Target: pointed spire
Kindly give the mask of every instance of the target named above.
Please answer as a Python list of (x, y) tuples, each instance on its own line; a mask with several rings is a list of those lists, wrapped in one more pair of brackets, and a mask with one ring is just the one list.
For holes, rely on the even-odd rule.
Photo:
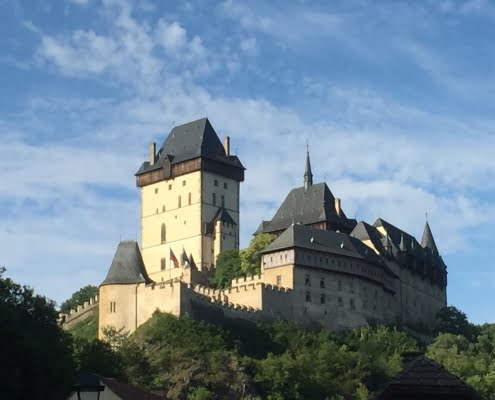
[(432, 250), (433, 254), (438, 255), (439, 253), (432, 234), (430, 227), (428, 222), (426, 222), (425, 226), (421, 243), (421, 246), (424, 248), (428, 247)]
[(313, 175), (311, 169), (310, 159), (309, 152), (309, 147), (307, 144), (307, 151), (306, 162), (304, 178), (304, 186), (306, 190), (313, 184)]
[(403, 252), (407, 251), (405, 244), (404, 237), (404, 236), (405, 235), (401, 234), (401, 240), (399, 246), (400, 251), (404, 251)]

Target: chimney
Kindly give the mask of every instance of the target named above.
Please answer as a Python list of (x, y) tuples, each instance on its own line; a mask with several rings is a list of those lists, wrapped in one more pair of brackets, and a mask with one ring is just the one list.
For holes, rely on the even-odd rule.
[(154, 165), (156, 161), (156, 143), (154, 142), (153, 141), (150, 145), (150, 165)]
[(224, 146), (225, 152), (227, 156), (230, 156), (230, 138), (229, 136), (225, 136), (224, 141)]
[(339, 217), (341, 214), (341, 199), (339, 198), (335, 198), (335, 207), (336, 213)]

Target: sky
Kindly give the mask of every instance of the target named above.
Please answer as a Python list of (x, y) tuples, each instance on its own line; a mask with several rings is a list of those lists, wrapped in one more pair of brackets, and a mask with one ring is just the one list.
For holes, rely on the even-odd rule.
[(7, 276), (60, 303), (85, 284), (98, 284), (104, 279), (120, 239), (139, 239), (139, 194), (133, 175), (148, 156), (149, 142), (161, 144), (173, 126), (207, 116), (221, 138), (230, 134), (233, 148), (247, 169), (241, 188), (241, 245), (245, 247), (262, 219), (270, 219), (291, 188), (302, 186), (306, 145), (308, 141), (315, 182), (326, 181), (348, 216), (371, 223), (380, 217), (421, 239), (426, 213), (438, 246), (448, 268), (448, 302), (465, 312), (473, 323), (495, 322), (493, 225), (495, 221), (495, 2), (478, 0), (370, 1), (359, 0), (327, 1), (281, 0), (219, 1), (41, 0), (0, 0), (0, 247), (0, 265), (7, 267)]

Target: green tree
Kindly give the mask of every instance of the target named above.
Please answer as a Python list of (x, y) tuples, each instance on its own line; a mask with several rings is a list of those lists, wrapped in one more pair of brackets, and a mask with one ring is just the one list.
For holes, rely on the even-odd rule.
[(57, 323), (58, 314), (53, 302), (40, 295), (36, 295), (31, 288), (19, 285), (10, 279), (2, 277), (6, 269), (0, 267), (0, 353), (2, 357), (2, 362), (7, 368), (3, 368), (0, 380), (0, 398), (11, 399), (61, 399), (66, 397), (73, 383), (74, 377), (71, 349), (71, 337), (60, 328)]
[(227, 250), (219, 254), (217, 258), (216, 265), (213, 276), (210, 279), (210, 283), (214, 286), (220, 288), (224, 288), (230, 285), (232, 280), (243, 275), (243, 271), (241, 269), (241, 262), (240, 255), (238, 250)]
[(75, 292), (69, 299), (62, 303), (60, 310), (63, 313), (69, 313), (71, 309), (76, 309), (78, 305), (80, 305), (94, 297), (98, 294), (98, 289), (96, 286), (88, 285)]
[(262, 233), (254, 236), (250, 243), (248, 247), (240, 252), (241, 264), (241, 268), (244, 274), (249, 275), (259, 274), (261, 266), (261, 251), (264, 249), (275, 240), (276, 236), (271, 234), (266, 233)]
[(439, 333), (450, 333), (456, 335), (461, 335), (471, 340), (479, 333), (479, 328), (468, 321), (466, 314), (459, 310), (453, 306), (449, 306), (441, 309), (436, 316), (436, 331)]

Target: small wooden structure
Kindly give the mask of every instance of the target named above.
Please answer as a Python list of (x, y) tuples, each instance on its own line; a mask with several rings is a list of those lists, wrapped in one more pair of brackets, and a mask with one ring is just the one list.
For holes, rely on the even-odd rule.
[(382, 393), (375, 397), (375, 400), (462, 400), (483, 400), (481, 396), (470, 386), (458, 377), (452, 374), (440, 365), (419, 352), (409, 352), (403, 354), (403, 359), (404, 369), (395, 376)]

